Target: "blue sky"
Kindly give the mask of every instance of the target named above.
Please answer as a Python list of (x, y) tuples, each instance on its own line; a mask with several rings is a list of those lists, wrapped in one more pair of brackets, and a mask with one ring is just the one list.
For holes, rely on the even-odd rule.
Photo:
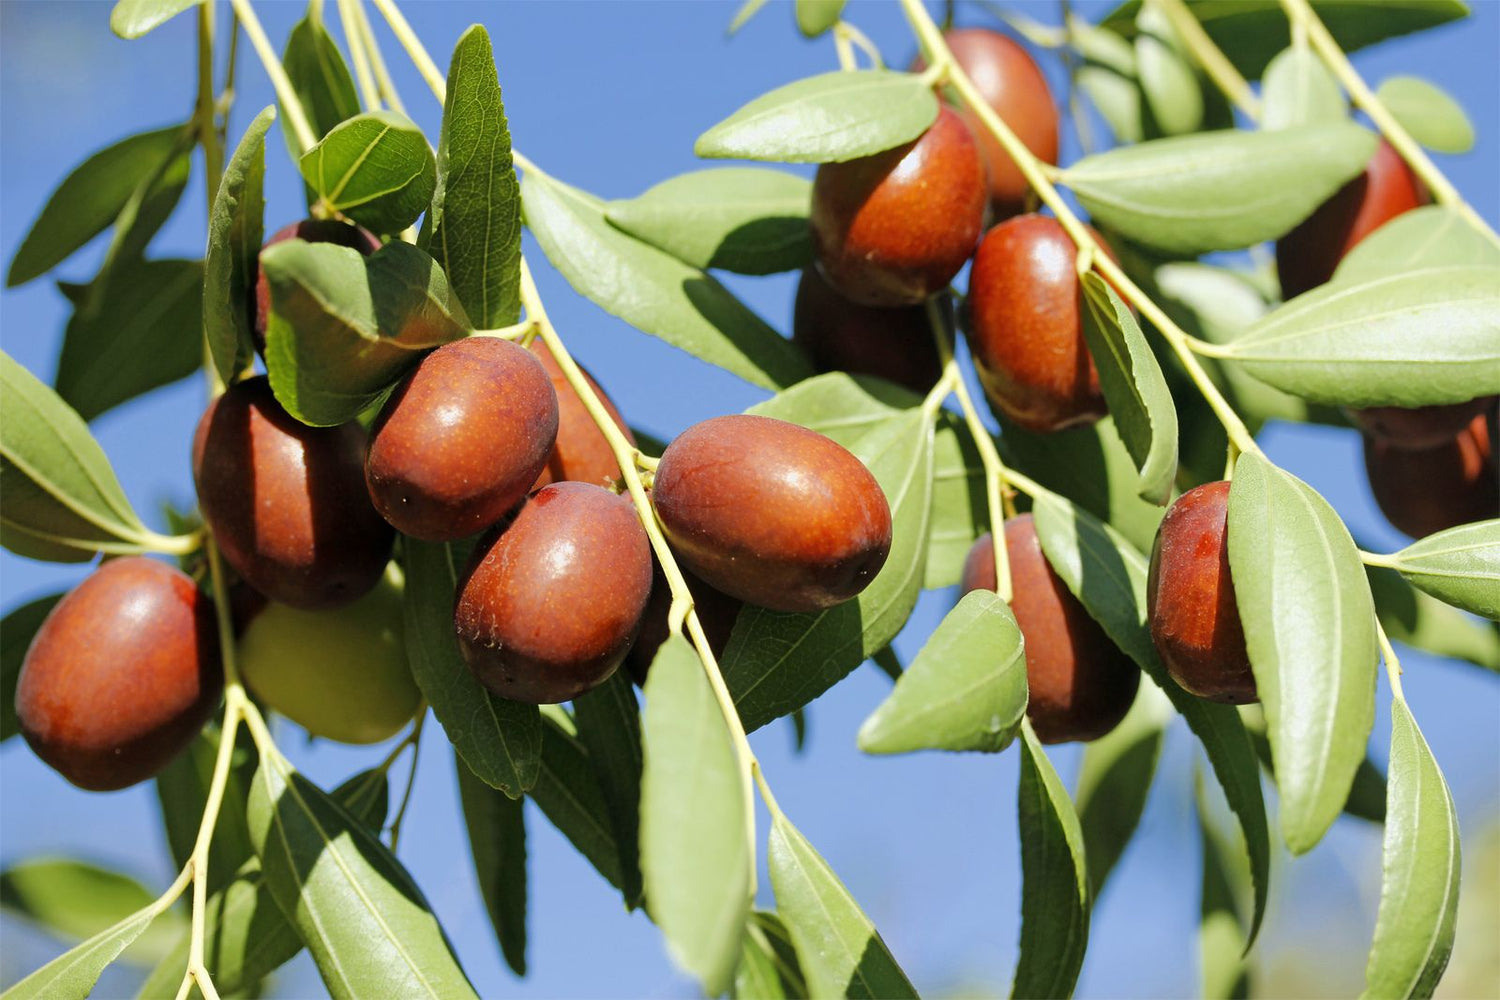
[[(789, 726), (769, 725), (753, 739), (782, 807), (846, 881), (924, 994), (1006, 993), (1018, 943), (1019, 860), (1015, 827), (1016, 754), (871, 759), (854, 750), (854, 730), (889, 688), (884, 676), (865, 666), (814, 706), (808, 753), (793, 755)], [(661, 1), (645, 3), (411, 3), (407, 14), (441, 65), (464, 27), (482, 18), (491, 31), (515, 144), (553, 175), (607, 197), (629, 196), (695, 165), (692, 138), (747, 100), (784, 82), (835, 67), (831, 40), (805, 41), (794, 30), (789, 3), (773, 3), (733, 40), (723, 35), (734, 5)], [(132, 133), (181, 121), (191, 107), (195, 69), (191, 18), (181, 18), (136, 43), (110, 35), (107, 3), (10, 3), (0, 4), (0, 254), (7, 263), (45, 197), (66, 172), (96, 148)], [(693, 986), (671, 970), (656, 931), (642, 916), (626, 916), (616, 893), (531, 809), (530, 977), (519, 982), (503, 967), (473, 881), (446, 740), (434, 725), (425, 734), (418, 784), (400, 854), (427, 893), (481, 994), (547, 997), (692, 996)], [(1197, 850), (1190, 795), (1194, 748), (1180, 726), (1174, 728), (1142, 829), (1096, 908), (1092, 942), (1079, 988), (1080, 996), (1182, 996), (1196, 991)], [(106, 796), (79, 792), (41, 765), (17, 739), (0, 748), (0, 865), (45, 853), (78, 856), (120, 868), (158, 889), (172, 878), (150, 785)], [(527, 240), (547, 308), (573, 350), (603, 382), (629, 420), (661, 436), (758, 401), (764, 393), (632, 330), (574, 294)], [(1378, 890), (1380, 831), (1344, 820), (1322, 846), (1296, 864), (1282, 860), (1262, 954), (1322, 953), (1330, 991), (1357, 991)], [(1481, 0), (1471, 21), (1360, 53), (1355, 64), (1372, 82), (1399, 73), (1421, 74), (1460, 98), (1479, 130), (1474, 152), (1435, 160), (1492, 225), (1499, 214), (1500, 3)], [(1494, 825), (1500, 796), (1500, 686), (1475, 668), (1411, 653), (1406, 659), (1408, 699), (1454, 789), (1466, 838)], [(196, 378), (112, 411), (92, 425), (137, 508), (151, 520), (162, 502), (191, 503), (188, 439), (205, 400)], [(1402, 544), (1373, 507), (1353, 431), (1273, 426), (1262, 437), (1274, 459), (1318, 488), (1374, 548)], [(67, 311), (49, 280), (0, 293), (0, 333), (5, 351), (45, 379), (53, 374)], [(380, 759), (384, 751), (312, 745), (289, 723), (278, 736), (294, 760), (325, 787)], [(0, 609), (73, 585), (83, 570), (30, 562), (0, 553)], [(201, 172), (153, 249), (154, 256), (201, 255), (205, 213)], [(915, 48), (894, 3), (854, 3), (850, 15), (899, 66)], [(47, 938), (6, 919), (0, 951), (0, 983), (8, 984), (59, 949)], [(300, 215), (300, 185), (278, 142), (270, 143), (267, 231)], [(388, 36), (384, 46), (409, 112), (435, 140), (441, 110)], [(730, 280), (749, 304), (779, 328), (790, 324), (792, 278)], [(273, 96), (248, 45), (244, 45), (230, 142)], [(952, 591), (926, 594), (897, 649), (908, 659), (955, 599)], [(278, 996), (314, 996), (322, 990), (305, 956), (277, 979)], [(260, 14), (278, 48), (303, 8), (299, 2), (262, 2)], [(86, 278), (103, 253), (96, 244), (60, 268), (59, 277)], [(129, 971), (108, 974), (100, 995), (129, 994), (134, 984)], [(1076, 773), (1076, 748), (1052, 755), (1066, 781)], [(1374, 742), (1383, 756), (1389, 722), (1382, 706)], [(1027, 6), (1031, 16), (1052, 21), (1056, 4)], [(1060, 94), (1059, 64), (1043, 63)], [(963, 23), (980, 23), (981, 11), (964, 8)], [(1107, 7), (1078, 3), (1092, 17)], [(1070, 133), (1063, 157), (1078, 155)]]

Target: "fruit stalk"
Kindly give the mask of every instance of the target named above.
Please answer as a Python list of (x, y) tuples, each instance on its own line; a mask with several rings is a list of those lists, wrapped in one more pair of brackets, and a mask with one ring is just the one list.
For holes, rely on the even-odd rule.
[(1252, 122), (1259, 122), (1261, 114), (1261, 103), (1247, 82), (1205, 31), (1197, 19), (1182, 0), (1149, 0), (1155, 3), (1170, 22), (1192, 55), (1225, 96), (1250, 118)]
[(352, 0), (337, 0), (340, 17), (344, 30), (346, 44), (351, 54), (362, 98), (363, 110), (370, 111), (380, 108), (380, 93), (371, 68), (371, 58), (367, 50), (366, 41), (360, 29), (359, 13), (354, 12)]
[(233, 10), (255, 49), (271, 82), (293, 131), (300, 153), (304, 153), (317, 142), (297, 95), (249, 0), (231, 0)]

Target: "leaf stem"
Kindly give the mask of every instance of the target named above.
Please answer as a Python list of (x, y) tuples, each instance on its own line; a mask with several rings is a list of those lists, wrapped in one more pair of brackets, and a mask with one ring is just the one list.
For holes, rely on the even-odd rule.
[[(841, 20), (834, 25), (835, 42), (844, 45), (851, 43), (864, 52), (871, 62), (872, 69), (884, 69), (886, 65), (878, 48), (868, 36), (852, 23)], [(850, 64), (844, 68), (853, 68), (852, 54)], [(840, 51), (841, 63), (843, 58), (843, 48)]]
[(1374, 553), (1359, 549), (1359, 555), (1362, 562), (1368, 566), (1394, 569), (1398, 567), (1399, 561), (1396, 555), (1386, 555)]
[(374, 5), (380, 12), (420, 73), (424, 78), (441, 105), (446, 103), (446, 80), (393, 0), (373, 0)]
[(1221, 92), (1253, 122), (1259, 122), (1262, 114), (1260, 100), (1244, 78), (1207, 33), (1197, 18), (1182, 0), (1148, 0), (1155, 3), (1185, 44), (1189, 52), (1214, 82)]
[(368, 52), (381, 94), (386, 104), (393, 110), (404, 115), (405, 109), (389, 73), (378, 39), (373, 30), (363, 4), (362, 0), (350, 0), (350, 6), (358, 27), (358, 31)]
[(360, 27), (359, 16), (353, 9), (354, 3), (349, 0), (337, 0), (340, 17), (346, 44), (350, 51), (362, 97), (363, 108), (367, 111), (379, 109), (381, 101), (378, 86), (372, 73), (366, 42)]
[(420, 755), (420, 739), (428, 713), (425, 700), (423, 701), (421, 710), (409, 734), (402, 742), (402, 746), (411, 745), (413, 750), (408, 777), (401, 801), (396, 814), (391, 824), (389, 844), (392, 855), (396, 853), (403, 823), (414, 789)]
[(1386, 671), (1395, 698), (1405, 702), (1404, 693), (1401, 682), (1402, 671), (1399, 660), (1379, 618), (1376, 616), (1375, 621), (1377, 637)]
[(318, 141), (310, 126), (301, 102), (252, 7), (250, 0), (230, 0), (234, 11), (256, 51), (282, 105), (300, 153), (304, 153)]
[(1293, 27), (1305, 31), (1312, 46), (1358, 107), (1368, 115), (1382, 134), (1424, 182), (1438, 204), (1451, 207), (1492, 242), (1500, 247), (1500, 237), (1468, 203), (1366, 84), (1321, 20), (1306, 0), (1279, 0)]
[(901, 0), (902, 7), (930, 64), (928, 74), (935, 73), (951, 85), (1011, 157), (1034, 190), (1079, 248), (1092, 248), (1095, 268), (1160, 331), (1231, 438), (1242, 451), (1261, 453), (1251, 433), (1215, 385), (1193, 352), (1200, 342), (1188, 335), (1127, 276), (1106, 253), (1102, 253), (1094, 238), (1049, 179), (1038, 160), (988, 104), (954, 58), (939, 30), (920, 0)]

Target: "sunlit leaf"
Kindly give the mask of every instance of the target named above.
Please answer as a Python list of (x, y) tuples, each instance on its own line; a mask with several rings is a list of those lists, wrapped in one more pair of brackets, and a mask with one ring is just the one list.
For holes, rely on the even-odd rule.
[(336, 126), (300, 158), (299, 167), (303, 177), (326, 206), (377, 233), (396, 233), (412, 224), (430, 203), (435, 185), (435, 158), (419, 127), (395, 111), (375, 111), (357, 115)]
[(1263, 78), (1261, 127), (1269, 131), (1348, 120), (1348, 104), (1338, 83), (1315, 53), (1308, 46), (1294, 46), (1280, 52), (1268, 65)]
[(1500, 518), (1460, 526), (1430, 535), (1401, 550), (1394, 558), (1396, 567), (1408, 581), (1422, 590), (1449, 604), (1494, 620), (1500, 620)]
[(111, 30), (121, 38), (132, 39), (141, 37), (178, 14), (196, 5), (196, 0), (117, 0), (110, 17)]
[(1449, 154), (1463, 154), (1473, 149), (1475, 138), (1474, 128), (1463, 109), (1453, 98), (1431, 82), (1413, 76), (1395, 76), (1382, 81), (1375, 96), (1418, 143), (1437, 151)]

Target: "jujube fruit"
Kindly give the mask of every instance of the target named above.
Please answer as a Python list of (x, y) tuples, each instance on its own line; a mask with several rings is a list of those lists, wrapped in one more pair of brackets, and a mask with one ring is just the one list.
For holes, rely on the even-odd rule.
[(546, 465), (559, 432), (558, 400), (544, 366), (534, 355), (510, 341), (489, 337), (472, 337), (444, 345), (424, 358), (395, 390), (374, 424), (365, 469), (369, 495), (380, 514), (404, 534), (430, 541), (452, 541), (494, 525), (524, 499)]
[[(1011, 608), (1024, 640), (1029, 696), (1027, 714), (1039, 739), (1045, 743), (1094, 740), (1110, 732), (1127, 714), (1139, 684), (1139, 668), (1115, 645), (1047, 563), (1029, 513), (1005, 521), (1004, 530), (1013, 588)], [(965, 563), (961, 590), (996, 589), (993, 537), (985, 533), (970, 550)]]
[(547, 486), (530, 496), (513, 517), (481, 538), (459, 583), (454, 618), (463, 658), (483, 685), (505, 698), (542, 705), (569, 700), (602, 683), (619, 666), (635, 637), (650, 592), (652, 568), (650, 543), (631, 502), (607, 489), (585, 483), (565, 482)]
[(1082, 287), (1076, 271), (1077, 247), (1059, 222), (1048, 216), (1029, 214), (1011, 219), (989, 230), (976, 253), (969, 281), (967, 336), (978, 377), (991, 403), (1018, 425), (1031, 431), (1048, 432), (1092, 422), (1107, 414), (1107, 407), (1082, 329)]
[(199, 423), (193, 443), (193, 470), (201, 511), (226, 561), (256, 590), (272, 600), (300, 608), (328, 608), (354, 600), (377, 584), (390, 557), (394, 533), (374, 510), (364, 485), (363, 462), (367, 433), (355, 420), (332, 427), (310, 427), (293, 418), (276, 400), (264, 375), (236, 383), (208, 407)]
[(154, 776), (195, 737), (219, 702), (223, 681), (213, 604), (183, 572), (161, 562), (136, 556), (106, 561), (54, 607), (31, 642), (18, 679), (16, 707), (20, 731), (37, 756), (78, 787), (94, 791), (118, 790)]
[[(625, 665), (634, 680), (643, 686), (656, 653), (669, 636), (670, 611), (673, 598), (670, 587), (659, 562), (653, 559), (653, 573), (650, 593), (637, 638), (625, 659)], [(721, 658), (726, 647), (743, 602), (710, 586), (679, 563), (679, 566), (694, 602), (694, 608), (715, 658)]]
[[(945, 31), (944, 38), (959, 67), (964, 71), (986, 102), (1036, 157), (1049, 164), (1057, 164), (1059, 145), (1059, 115), (1041, 69), (1021, 45), (999, 32), (979, 27)], [(991, 205), (998, 220), (1024, 212), (1031, 188), (1018, 166), (973, 110), (961, 105), (957, 110), (976, 139), (986, 168)], [(919, 73), (926, 68), (925, 61), (918, 57), (911, 69)]]
[[(533, 490), (553, 482), (576, 481), (602, 485), (619, 479), (621, 472), (606, 437), (596, 424), (544, 341), (537, 337), (529, 348), (546, 370), (557, 398), (558, 426), (555, 442), (546, 464), (533, 486)], [(622, 434), (634, 445), (635, 439), (613, 402), (589, 373), (584, 369), (583, 375)]]
[[(356, 250), (363, 256), (370, 256), (382, 247), (379, 238), (362, 227), (335, 219), (315, 219), (309, 218), (286, 226), (277, 231), (264, 243), (262, 250), (294, 238), (313, 243), (329, 243)], [(266, 330), (270, 309), (270, 293), (268, 279), (258, 266), (251, 314), (252, 334), (256, 350), (264, 354), (266, 345)]]
[(972, 254), (981, 233), (987, 193), (983, 164), (975, 141), (958, 115), (944, 107), (928, 130), (911, 143), (866, 157), (819, 166), (814, 181), (810, 222), (816, 261), (826, 279), (843, 296), (866, 305), (888, 307), (917, 304), (946, 287)]
[(422, 696), (411, 674), (404, 641), (402, 588), (399, 571), (392, 567), (372, 591), (352, 603), (333, 610), (306, 611), (271, 602), (251, 617), (238, 642), (238, 665), (245, 683), (266, 705), (302, 726), (311, 735), (351, 744), (376, 743), (395, 735), (413, 718)]
[[(926, 306), (922, 305), (881, 308), (861, 305), (839, 295), (812, 267), (803, 271), (795, 297), (792, 340), (805, 352), (817, 372), (840, 371), (884, 378), (924, 396), (936, 384), (941, 374), (941, 365)], [(951, 306), (945, 302), (943, 312), (951, 328)]]
[(831, 607), (860, 593), (877, 576), (889, 552), (892, 535), (891, 513), (880, 485), (855, 455), (821, 434), (784, 421), (753, 415), (728, 415), (697, 423), (678, 436), (666, 449), (655, 472), (652, 499), (667, 536), (684, 564), (711, 586), (745, 602), (780, 611), (811, 612)]
[(1237, 606), (1227, 547), (1227, 507), (1231, 484), (1222, 481), (1205, 484), (1188, 491), (1174, 502), (1161, 523), (1152, 552), (1147, 587), (1149, 626), (1156, 649), (1172, 678), (1188, 692), (1216, 701), (1238, 704), (1259, 700)]
[(1403, 448), (1365, 434), (1364, 457), (1369, 483), (1378, 506), (1393, 526), (1416, 539), (1466, 523), (1500, 516), (1500, 468), (1486, 415), (1480, 414), (1463, 430), (1443, 444), (1431, 448), (1415, 449)]
[(1390, 406), (1351, 410), (1350, 415), (1361, 430), (1400, 448), (1433, 448), (1449, 442), (1469, 425), (1475, 416), (1494, 409), (1497, 396), (1487, 396), (1460, 403), (1409, 408)]

